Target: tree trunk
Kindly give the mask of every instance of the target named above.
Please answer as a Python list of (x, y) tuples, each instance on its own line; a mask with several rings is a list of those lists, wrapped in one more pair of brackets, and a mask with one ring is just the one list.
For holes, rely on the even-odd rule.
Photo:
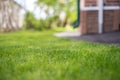
[(0, 0), (0, 32), (8, 32), (15, 31), (19, 29), (19, 14), (20, 8), (16, 3), (15, 5), (14, 0)]

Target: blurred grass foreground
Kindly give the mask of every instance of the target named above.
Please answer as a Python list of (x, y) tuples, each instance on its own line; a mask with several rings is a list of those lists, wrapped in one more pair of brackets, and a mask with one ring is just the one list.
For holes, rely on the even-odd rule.
[[(34, 10), (32, 11), (27, 10), (20, 2), (29, 1), (27, 2), (33, 1), (35, 0), (0, 0), (0, 80), (120, 80), (120, 47), (112, 45), (100, 44), (91, 43), (82, 41), (71, 40), (66, 38), (58, 38), (53, 36), (54, 32), (59, 31), (69, 30), (74, 31), (71, 27), (71, 25), (78, 23), (77, 20), (77, 4), (75, 0), (36, 0)], [(20, 13), (23, 8), (24, 10), (24, 14), (18, 14)], [(35, 12), (38, 11), (38, 15), (36, 18)], [(32, 5), (29, 4), (30, 9)]]
[(110, 45), (98, 44), (91, 43), (87, 42), (71, 40), (64, 38), (57, 38), (53, 36), (52, 37), (53, 33), (52, 31), (44, 31), (40, 32), (32, 31), (19, 31), (21, 32), (17, 32), (2, 34), (0, 34), (0, 80), (120, 80), (120, 47)]

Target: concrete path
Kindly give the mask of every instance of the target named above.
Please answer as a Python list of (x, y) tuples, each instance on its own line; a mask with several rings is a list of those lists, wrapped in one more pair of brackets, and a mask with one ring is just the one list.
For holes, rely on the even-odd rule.
[(60, 37), (65, 37), (70, 38), (76, 40), (82, 40), (91, 42), (104, 43), (113, 44), (120, 45), (120, 32), (104, 33), (105, 34), (96, 34), (84, 35), (80, 35), (79, 32), (62, 32), (54, 34), (55, 36)]

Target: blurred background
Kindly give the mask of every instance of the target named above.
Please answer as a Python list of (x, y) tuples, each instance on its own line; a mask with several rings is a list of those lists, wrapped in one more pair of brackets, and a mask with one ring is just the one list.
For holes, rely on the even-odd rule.
[(0, 26), (1, 26), (0, 29), (1, 32), (8, 32), (26, 29), (29, 30), (35, 30), (40, 31), (50, 29), (54, 29), (54, 30), (59, 28), (60, 29), (73, 30), (73, 26), (77, 25), (76, 24), (77, 18), (77, 0), (76, 1), (74, 0), (41, 0), (0, 0), (0, 17), (1, 15)]

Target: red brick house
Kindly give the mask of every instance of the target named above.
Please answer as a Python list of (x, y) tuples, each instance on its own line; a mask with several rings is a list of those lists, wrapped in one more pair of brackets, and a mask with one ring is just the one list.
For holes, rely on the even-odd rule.
[(120, 0), (80, 0), (80, 24), (79, 29), (80, 27), (80, 33), (83, 34), (100, 33), (98, 34), (109, 32), (119, 31), (120, 29), (119, 25), (120, 23)]

